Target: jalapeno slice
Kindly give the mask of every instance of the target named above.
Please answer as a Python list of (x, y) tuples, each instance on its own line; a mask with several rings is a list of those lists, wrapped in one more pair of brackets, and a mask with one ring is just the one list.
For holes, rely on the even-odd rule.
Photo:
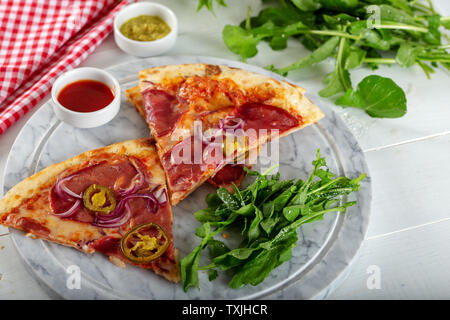
[(224, 156), (228, 157), (234, 154), (241, 155), (239, 154), (247, 153), (249, 149), (249, 137), (244, 135), (237, 136), (232, 134), (225, 134), (224, 140), (223, 143), (223, 152)]
[(121, 240), (121, 250), (125, 257), (134, 262), (141, 264), (150, 262), (160, 257), (168, 248), (171, 242), (168, 235), (162, 227), (154, 223), (146, 223), (137, 226), (124, 235)]
[(83, 197), (83, 203), (86, 208), (91, 211), (101, 214), (110, 214), (116, 207), (116, 200), (112, 191), (108, 188), (97, 184), (93, 184), (88, 187), (84, 192)]

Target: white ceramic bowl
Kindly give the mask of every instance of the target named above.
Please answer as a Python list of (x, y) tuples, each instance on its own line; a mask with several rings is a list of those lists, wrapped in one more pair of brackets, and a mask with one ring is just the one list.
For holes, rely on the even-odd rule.
[[(114, 22), (114, 38), (117, 45), (124, 51), (132, 55), (140, 57), (146, 57), (159, 55), (171, 49), (176, 42), (178, 30), (178, 23), (176, 15), (167, 7), (157, 3), (149, 2), (138, 2), (124, 7), (116, 16)], [(136, 41), (128, 38), (120, 32), (121, 25), (130, 19), (140, 15), (147, 15), (158, 16), (166, 22), (171, 28), (171, 32), (162, 38), (154, 41)]]
[[(119, 111), (120, 107), (120, 87), (118, 81), (106, 71), (100, 69), (88, 67), (74, 69), (63, 74), (54, 82), (51, 93), (53, 104), (53, 109), (57, 117), (61, 120), (73, 126), (81, 128), (90, 128), (100, 126), (107, 123), (115, 117)], [(59, 93), (65, 86), (79, 80), (94, 80), (102, 82), (110, 88), (114, 96), (113, 101), (105, 107), (99, 110), (91, 112), (78, 112), (67, 109), (59, 103), (57, 98)]]

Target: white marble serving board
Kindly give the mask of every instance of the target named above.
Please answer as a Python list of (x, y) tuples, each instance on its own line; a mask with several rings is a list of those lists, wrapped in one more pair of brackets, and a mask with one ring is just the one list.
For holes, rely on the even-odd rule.
[[(299, 230), (299, 243), (293, 250), (293, 258), (279, 267), (259, 286), (249, 286), (236, 290), (228, 288), (229, 274), (224, 274), (214, 281), (209, 283), (206, 273), (200, 273), (200, 290), (192, 289), (185, 293), (179, 285), (171, 284), (151, 272), (130, 266), (124, 270), (113, 265), (101, 254), (87, 255), (76, 250), (40, 240), (32, 240), (19, 231), (12, 231), (11, 236), (21, 256), (37, 279), (63, 298), (72, 299), (244, 299), (267, 298), (325, 298), (346, 274), (364, 239), (370, 214), (371, 192), (370, 178), (364, 156), (358, 144), (343, 122), (333, 111), (319, 104), (327, 116), (318, 123), (280, 140), (280, 173), (283, 178), (306, 178), (311, 169), (311, 163), (318, 147), (326, 158), (331, 170), (340, 175), (355, 177), (364, 172), (368, 174), (361, 187), (360, 191), (351, 196), (351, 200), (357, 200), (358, 204), (348, 209), (345, 214), (328, 213), (323, 220), (306, 225)], [(144, 121), (122, 95), (121, 110), (116, 118), (106, 125), (91, 129), (77, 129), (59, 121), (53, 113), (50, 101), (43, 105), (22, 129), (11, 150), (5, 170), (4, 187), (5, 192), (20, 181), (51, 164), (64, 160), (85, 151), (125, 140), (149, 136), (149, 131)], [(137, 84), (138, 71), (153, 66), (184, 63), (199, 63), (222, 64), (257, 72), (281, 79), (278, 75), (257, 67), (222, 59), (203, 57), (171, 56), (136, 60), (108, 68), (109, 72), (117, 78), (124, 90)], [(193, 217), (192, 212), (205, 207), (204, 196), (213, 190), (211, 186), (204, 185), (174, 208), (174, 243), (182, 257), (198, 245), (199, 239), (193, 233), (199, 224)], [(67, 267), (77, 265), (81, 271), (81, 289), (70, 289), (66, 285), (68, 277)], [(319, 97), (308, 94), (309, 98), (318, 103)]]

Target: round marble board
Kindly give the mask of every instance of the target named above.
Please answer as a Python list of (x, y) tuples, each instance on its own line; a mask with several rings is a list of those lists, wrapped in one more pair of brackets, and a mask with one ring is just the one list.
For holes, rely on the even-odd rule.
[[(346, 213), (328, 213), (323, 220), (302, 226), (299, 231), (299, 241), (291, 259), (277, 268), (264, 282), (257, 286), (248, 286), (237, 290), (227, 287), (231, 276), (223, 274), (213, 282), (209, 282), (207, 273), (200, 273), (200, 290), (191, 289), (185, 294), (180, 284), (173, 284), (149, 271), (131, 266), (123, 269), (111, 264), (103, 254), (87, 255), (74, 249), (41, 240), (35, 240), (25, 237), (23, 232), (11, 230), (11, 236), (19, 252), (28, 266), (39, 280), (63, 298), (74, 299), (234, 299), (278, 298), (292, 299), (303, 298), (325, 298), (348, 271), (349, 267), (364, 239), (369, 217), (371, 196), (370, 177), (364, 180), (360, 191), (352, 195), (350, 200), (357, 200), (357, 205), (349, 208)], [(85, 151), (125, 140), (149, 136), (149, 130), (145, 122), (122, 95), (121, 110), (114, 120), (103, 126), (91, 129), (78, 129), (59, 121), (53, 113), (50, 101), (43, 105), (33, 116), (19, 134), (10, 152), (5, 171), (4, 188), (5, 193), (17, 183), (34, 173), (50, 165), (67, 159)], [(363, 153), (351, 133), (333, 111), (319, 104), (326, 115), (320, 122), (281, 139), (279, 143), (280, 150), (279, 169), (282, 178), (306, 178), (312, 168), (311, 163), (319, 147), (332, 172), (350, 177), (356, 177), (368, 171)], [(187, 63), (221, 64), (249, 70), (281, 79), (278, 75), (257, 67), (237, 62), (213, 58), (172, 56), (142, 59), (111, 67), (107, 70), (119, 80), (123, 90), (137, 85), (139, 70), (160, 65)], [(193, 234), (199, 224), (191, 213), (205, 207), (205, 195), (214, 189), (205, 184), (173, 209), (174, 221), (173, 231), (174, 243), (182, 257), (199, 244), (200, 239)], [(79, 266), (82, 286), (78, 289), (66, 284), (70, 276), (68, 267), (73, 265)], [(317, 104), (320, 97), (308, 94)]]

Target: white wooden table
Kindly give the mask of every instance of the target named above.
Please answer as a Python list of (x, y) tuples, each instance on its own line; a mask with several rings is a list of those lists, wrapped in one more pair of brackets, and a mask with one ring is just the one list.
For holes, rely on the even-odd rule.
[[(331, 299), (450, 299), (450, 209), (448, 202), (450, 195), (450, 73), (444, 70), (438, 70), (429, 82), (419, 68), (403, 69), (393, 66), (378, 69), (375, 73), (391, 77), (408, 93), (408, 114), (400, 119), (372, 119), (360, 110), (335, 108), (355, 135), (365, 153), (373, 181), (373, 201), (371, 219), (366, 240), (348, 277), (332, 295)], [(179, 37), (175, 48), (168, 53), (172, 55), (193, 55), (212, 56), (235, 60), (239, 59), (225, 47), (220, 34), (224, 25), (239, 23), (243, 18), (249, 4), (255, 13), (261, 6), (260, 0), (228, 1), (229, 7), (216, 9), (216, 17), (205, 10), (196, 13), (196, 1), (167, 0), (161, 1), (173, 9), (179, 18), (180, 26)], [(48, 291), (40, 286), (33, 276), (28, 273), (11, 241), (6, 228), (0, 226), (0, 299), (46, 299), (55, 298)], [(106, 67), (135, 59), (119, 50), (111, 35), (81, 66)], [(307, 52), (299, 43), (289, 42), (289, 47), (284, 51), (272, 52), (265, 43), (259, 47), (261, 53), (247, 62), (262, 67), (275, 62), (287, 64)], [(319, 66), (290, 74), (288, 78), (306, 87), (307, 91), (315, 93), (322, 87), (321, 80), (332, 65), (331, 61)], [(2, 186), (5, 163), (10, 149), (18, 133), (39, 106), (38, 106), (0, 137), (0, 186)], [(443, 15), (450, 15), (450, 2), (446, 0), (434, 0), (436, 7)], [(355, 85), (370, 71), (360, 68), (351, 75)]]

